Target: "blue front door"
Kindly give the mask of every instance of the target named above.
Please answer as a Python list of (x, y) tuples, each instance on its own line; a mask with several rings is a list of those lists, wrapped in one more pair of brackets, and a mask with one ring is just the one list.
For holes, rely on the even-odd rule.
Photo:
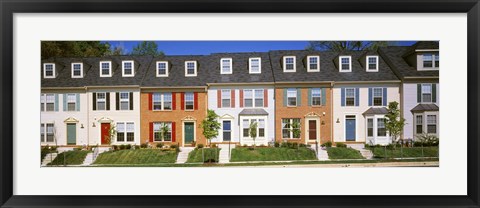
[(356, 133), (356, 121), (355, 116), (347, 116), (345, 122), (345, 127), (346, 133), (345, 131), (346, 137), (346, 141), (355, 141)]

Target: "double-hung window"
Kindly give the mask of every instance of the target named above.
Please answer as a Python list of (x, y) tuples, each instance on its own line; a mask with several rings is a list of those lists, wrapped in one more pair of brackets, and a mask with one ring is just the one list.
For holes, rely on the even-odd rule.
[(55, 95), (53, 94), (47, 94), (45, 95), (46, 97), (45, 96), (46, 103), (46, 107), (45, 111), (55, 111)]
[(345, 102), (346, 106), (355, 106), (355, 88), (346, 88), (345, 91), (345, 96), (346, 94), (345, 99), (346, 99)]
[(296, 70), (296, 57), (294, 56), (287, 56), (283, 57), (283, 68), (284, 72), (295, 72)]
[(134, 76), (134, 62), (132, 61), (122, 61), (122, 74), (123, 72), (122, 76), (125, 77), (130, 77)]
[(264, 90), (262, 89), (245, 89), (244, 91), (243, 89), (244, 95), (244, 106), (247, 107), (263, 107), (264, 105)]
[(321, 89), (319, 88), (313, 88), (311, 91), (311, 96), (312, 96), (311, 98), (312, 106), (320, 106), (321, 104)]
[(367, 65), (367, 71), (374, 72), (378, 71), (378, 56), (368, 56), (366, 57)]
[(157, 77), (168, 77), (168, 62), (164, 61), (159, 61), (157, 63), (156, 61), (157, 70), (157, 74), (156, 72)]
[(129, 93), (127, 92), (120, 92), (120, 110), (127, 110), (131, 109), (129, 108), (130, 104)]
[(172, 141), (172, 123), (170, 122), (157, 122), (153, 124), (154, 141), (163, 142), (167, 142)]
[(54, 142), (55, 132), (55, 128), (53, 123), (41, 123), (41, 142)]
[(421, 87), (421, 94), (422, 102), (426, 103), (428, 102), (432, 102), (432, 85), (430, 84), (422, 84)]
[(308, 56), (307, 59), (308, 62), (307, 69), (308, 72), (318, 72), (320, 70), (319, 57), (320, 56)]
[(423, 57), (423, 67), (426, 68), (432, 68), (433, 66), (433, 54), (424, 54)]
[(352, 68), (351, 67), (351, 56), (340, 56), (339, 59), (340, 66), (339, 69), (340, 67), (340, 72), (351, 72)]
[(287, 106), (297, 106), (297, 89), (287, 89)]
[(223, 136), (223, 141), (231, 141), (231, 121), (229, 120), (225, 120), (222, 122)]
[(264, 105), (264, 90), (262, 89), (256, 89), (255, 91), (254, 89), (255, 96), (254, 94), (255, 98), (255, 103), (254, 101), (255, 107), (263, 107)]
[(373, 137), (373, 133), (374, 135), (373, 130), (374, 132), (373, 124), (374, 126), (373, 122), (373, 118), (368, 118), (367, 121), (367, 136), (369, 137)]
[(300, 123), (300, 119), (298, 118), (285, 118), (287, 119), (282, 119), (282, 138), (285, 139), (300, 138), (300, 128), (301, 130)]
[(188, 92), (186, 93), (185, 94), (185, 109), (188, 110), (193, 110), (194, 108), (194, 93)]
[(100, 63), (100, 77), (111, 77), (112, 75), (111, 71), (112, 71), (111, 63), (112, 65), (111, 61), (103, 61), (101, 62)]
[(55, 78), (55, 64), (51, 63), (46, 63), (42, 66), (44, 66), (44, 78)]
[(253, 90), (244, 90), (244, 106), (247, 107), (253, 107)]
[(185, 76), (197, 76), (197, 62), (195, 61), (186, 61), (185, 64)]
[(243, 123), (242, 124), (243, 128), (242, 131), (243, 129), (242, 133), (243, 137), (249, 137), (249, 127), (250, 123), (249, 119), (243, 119), (242, 121)]
[(104, 92), (100, 92), (96, 94), (97, 96), (97, 105), (96, 103), (97, 110), (106, 110), (106, 93)]
[(423, 132), (423, 115), (416, 115), (415, 120), (415, 124), (416, 122), (415, 126), (416, 130), (415, 129), (416, 134), (422, 134)]
[(172, 110), (172, 94), (170, 93), (153, 93), (153, 98), (152, 96), (153, 103), (152, 101), (153, 109), (154, 110)]
[(220, 61), (221, 65), (220, 63), (221, 67), (220, 65), (221, 70), (221, 74), (232, 74), (232, 58), (222, 58)]
[(377, 118), (377, 136), (385, 137), (386, 135), (385, 118)]
[(231, 107), (231, 90), (225, 89), (223, 90), (221, 90), (221, 104), (222, 108), (226, 108)]
[(135, 135), (134, 127), (134, 123), (132, 122), (117, 122), (117, 142), (133, 142), (134, 140), (134, 133)]
[(435, 115), (427, 115), (427, 133), (436, 134), (437, 132), (437, 116)]
[(373, 88), (373, 105), (376, 106), (383, 106), (383, 89), (381, 88)]
[(261, 58), (249, 58), (249, 73), (253, 74), (256, 73), (261, 73)]
[(73, 63), (71, 64), (72, 68), (72, 78), (82, 78), (83, 76), (83, 64), (81, 63)]
[(265, 137), (265, 119), (259, 119), (258, 126), (258, 137)]
[(66, 97), (67, 101), (67, 111), (75, 111), (76, 109), (76, 94), (66, 94), (67, 98)]
[(436, 54), (435, 57), (435, 61), (434, 64), (435, 62), (435, 67), (439, 67), (439, 54)]

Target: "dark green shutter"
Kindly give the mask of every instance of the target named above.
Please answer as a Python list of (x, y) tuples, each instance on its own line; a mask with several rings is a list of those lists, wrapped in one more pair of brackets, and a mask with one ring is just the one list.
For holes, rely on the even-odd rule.
[(93, 93), (92, 97), (93, 96), (92, 102), (93, 100), (92, 104), (93, 108), (93, 110), (96, 110), (97, 98), (97, 93)]
[(119, 92), (114, 93), (116, 94), (116, 109), (117, 111), (120, 110), (120, 106), (119, 105), (120, 103), (120, 99)]
[(322, 106), (326, 106), (326, 88), (321, 88), (321, 104)]
[(308, 88), (308, 106), (311, 106), (312, 104), (312, 88)]
[(417, 84), (417, 103), (421, 103), (421, 84)]
[(67, 111), (68, 110), (67, 105), (67, 94), (63, 94), (63, 111)]
[(432, 102), (434, 102), (435, 104), (436, 100), (436, 93), (437, 95), (436, 90), (436, 84), (432, 84)]
[(301, 106), (301, 88), (297, 88), (297, 106)]
[[(283, 101), (284, 107), (287, 106), (287, 90), (289, 89), (285, 88), (283, 90)], [(242, 100), (241, 102), (243, 102)]]

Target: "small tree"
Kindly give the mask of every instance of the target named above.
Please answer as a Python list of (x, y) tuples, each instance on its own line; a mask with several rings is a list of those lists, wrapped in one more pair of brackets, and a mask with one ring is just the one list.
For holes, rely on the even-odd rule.
[(108, 144), (112, 144), (113, 139), (117, 133), (116, 128), (114, 125), (110, 125), (110, 127), (108, 135), (105, 135), (105, 140)]
[(220, 123), (217, 121), (219, 117), (213, 110), (208, 110), (207, 115), (207, 116), (202, 122), (201, 126), (203, 130), (203, 134), (210, 144), (211, 139), (217, 137), (218, 135), (218, 131), (220, 128)]
[(291, 124), (292, 128), (290, 130), (293, 134), (293, 138), (300, 138), (301, 133), (300, 122), (296, 121), (293, 121), (292, 126)]
[(253, 139), (254, 143), (253, 147), (255, 150), (255, 140), (257, 136), (257, 127), (258, 125), (256, 121), (252, 122), (251, 122), (249, 126), (249, 136)]
[(402, 132), (405, 125), (405, 120), (404, 118), (400, 118), (400, 111), (398, 108), (399, 103), (395, 101), (388, 104), (387, 113), (385, 116), (385, 126), (390, 135), (392, 139), (392, 143), (396, 142), (397, 138), (401, 133)]
[(167, 135), (170, 130), (169, 126), (165, 123), (163, 123), (160, 129), (161, 136), (163, 141), (166, 141), (166, 137)]

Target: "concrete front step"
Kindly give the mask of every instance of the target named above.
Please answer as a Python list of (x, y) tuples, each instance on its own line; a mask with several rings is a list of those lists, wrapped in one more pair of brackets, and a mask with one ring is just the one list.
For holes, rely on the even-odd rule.
[(372, 159), (373, 158), (373, 154), (370, 150), (366, 149), (365, 150), (365, 145), (363, 144), (347, 144), (347, 146), (352, 148), (358, 150), (364, 158), (368, 159)]
[[(230, 163), (230, 159), (231, 153), (233, 148), (235, 148), (235, 144), (219, 144), (218, 147), (220, 148), (219, 159), (219, 163)], [(230, 146), (230, 151), (229, 149)]]
[(50, 153), (46, 155), (41, 164), (42, 166), (46, 166), (46, 165), (54, 160), (55, 160), (56, 156), (57, 158), (58, 153)]
[(176, 163), (185, 163), (187, 161), (189, 153), (194, 150), (194, 147), (180, 147), (180, 151), (177, 157)]

